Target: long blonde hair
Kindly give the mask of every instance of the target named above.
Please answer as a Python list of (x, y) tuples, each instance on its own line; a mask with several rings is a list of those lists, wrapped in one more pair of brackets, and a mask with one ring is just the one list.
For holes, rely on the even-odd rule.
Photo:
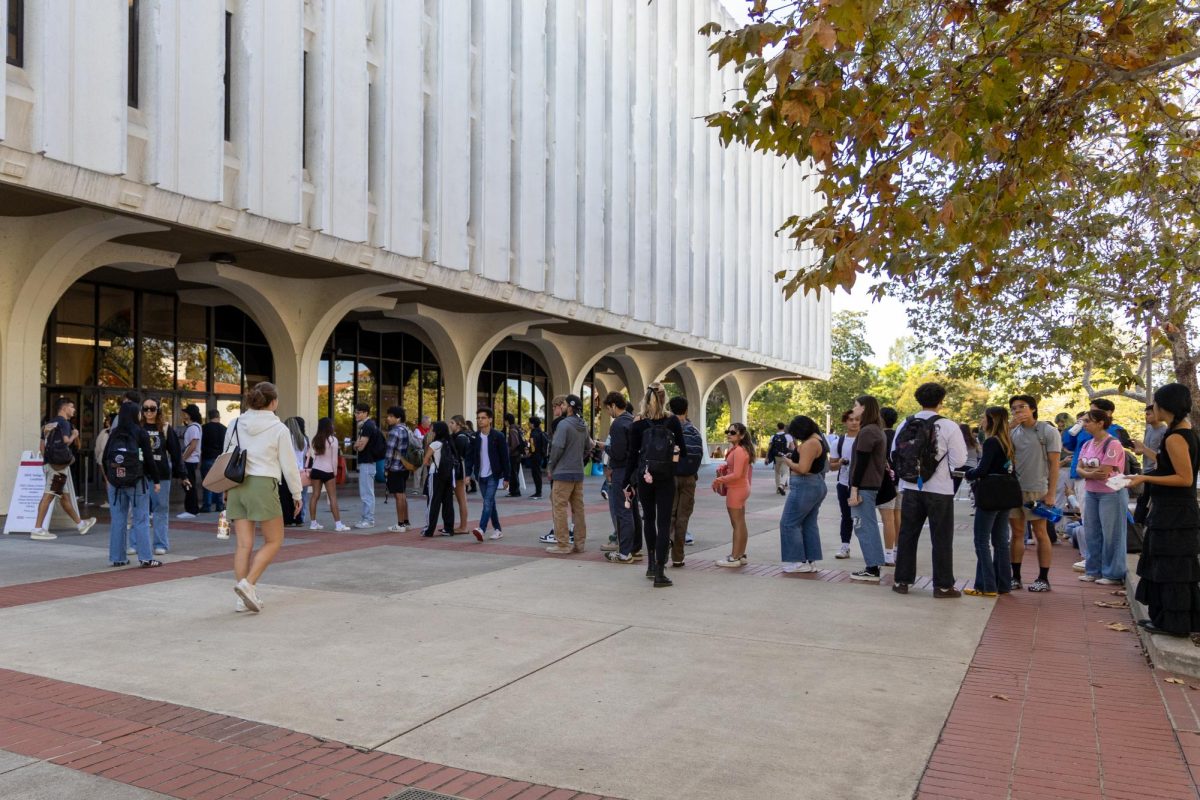
[(990, 406), (985, 411), (986, 424), (985, 429), (988, 434), (998, 439), (1007, 458), (1011, 460), (1015, 450), (1009, 430), (1009, 410), (1002, 406)]
[(642, 418), (657, 420), (666, 417), (667, 396), (663, 385), (659, 382), (653, 382), (647, 389), (644, 399), (642, 413)]

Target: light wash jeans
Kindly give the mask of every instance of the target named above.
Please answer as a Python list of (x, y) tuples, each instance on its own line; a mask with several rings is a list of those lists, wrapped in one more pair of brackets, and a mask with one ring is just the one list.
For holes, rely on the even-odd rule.
[(973, 528), (975, 550), (977, 557), (977, 565), (974, 586), (976, 591), (1006, 593), (1010, 591), (1012, 577), (1009, 516), (1009, 510), (982, 510), (976, 507)]
[(149, 528), (149, 509), (150, 497), (153, 493), (153, 486), (144, 484), (137, 487), (110, 488), (112, 519), (110, 528), (109, 557), (110, 563), (118, 563), (127, 561), (126, 546), (126, 521), (132, 513), (133, 522), (129, 537), (140, 561), (148, 561), (153, 558)]
[(787, 495), (780, 521), (781, 561), (797, 563), (820, 561), (822, 556), (818, 524), (818, 511), (827, 494), (828, 489), (823, 475), (803, 475), (793, 474), (789, 482), (790, 490)]
[(375, 524), (375, 482), (377, 470), (376, 462), (359, 463), (358, 474), (358, 481), (359, 495), (362, 505), (360, 520), (370, 524)]
[(881, 567), (885, 560), (876, 505), (877, 489), (859, 489), (858, 494), (861, 501), (859, 505), (850, 507), (855, 531), (867, 567)]
[(171, 480), (160, 480), (160, 492), (154, 492), (152, 482), (148, 489), (149, 500), (149, 511), (152, 516), (153, 547), (169, 550), (169, 541), (168, 528), (170, 517), (170, 511), (169, 507), (171, 486)]
[(480, 525), (481, 530), (486, 531), (489, 520), (495, 530), (500, 532), (501, 528), (496, 506), (495, 497), (499, 484), (500, 477), (494, 474), (477, 479), (478, 489), (483, 501)]
[(1128, 499), (1128, 491), (1124, 489), (1116, 492), (1087, 492), (1085, 504), (1084, 524), (1087, 553), (1085, 559), (1085, 572), (1089, 575), (1115, 580), (1124, 580), (1126, 572), (1126, 554)]

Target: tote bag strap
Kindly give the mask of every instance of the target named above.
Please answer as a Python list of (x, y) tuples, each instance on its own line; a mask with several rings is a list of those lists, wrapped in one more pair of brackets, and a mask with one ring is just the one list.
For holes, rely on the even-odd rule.
[[(233, 437), (230, 442), (231, 445), (239, 449), (240, 449), (240, 437), (238, 432), (237, 425), (239, 420), (235, 420), (232, 426)], [(228, 447), (225, 452), (229, 452)]]

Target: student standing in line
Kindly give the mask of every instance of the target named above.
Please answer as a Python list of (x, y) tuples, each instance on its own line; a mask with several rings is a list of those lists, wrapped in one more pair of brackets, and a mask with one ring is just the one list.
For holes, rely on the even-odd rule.
[[(201, 453), (201, 483), (204, 480), (216, 459), (221, 454), (226, 431), (226, 427), (221, 422), (220, 410), (212, 409), (208, 413), (208, 422), (202, 426)], [(204, 489), (201, 513), (208, 513), (212, 511), (220, 512), (224, 510), (224, 500), (223, 495)]]
[[(1142, 471), (1146, 474), (1152, 473), (1157, 467), (1157, 457), (1162, 447), (1162, 443), (1168, 428), (1166, 424), (1159, 422), (1153, 403), (1145, 406), (1145, 415), (1146, 425), (1143, 439), (1133, 441), (1135, 453), (1142, 456)], [(1144, 523), (1147, 516), (1149, 504), (1149, 492), (1143, 491), (1137, 498), (1134, 515), (1135, 522)]]
[[(242, 413), (227, 433), (225, 449), (236, 443), (246, 454), (245, 480), (227, 492), (228, 516), (233, 522), (238, 544), (234, 556), (235, 592), (239, 600), (235, 610), (261, 611), (264, 605), (256, 592), (256, 584), (281, 547), (284, 537), (283, 515), (279, 506), (278, 487), (281, 481), (292, 487), (293, 513), (299, 515), (301, 507), (301, 483), (290, 433), (276, 415), (278, 396), (275, 386), (268, 382), (260, 382), (245, 395), (249, 410)], [(254, 548), (256, 526), (261, 527), (264, 543), (256, 554)]]
[(613, 390), (603, 399), (603, 406), (611, 418), (608, 441), (606, 448), (612, 489), (608, 498), (610, 514), (617, 538), (615, 545), (602, 545), (601, 550), (607, 550), (605, 557), (610, 563), (623, 564), (633, 564), (637, 560), (634, 556), (634, 511), (632, 502), (627, 503), (627, 496), (620, 490), (626, 483), (626, 472), (634, 467), (630, 462), (630, 431), (634, 418), (623, 395)]
[(744, 566), (748, 563), (747, 553), (748, 531), (745, 518), (747, 502), (751, 492), (752, 468), (755, 458), (755, 449), (747, 429), (742, 423), (734, 422), (725, 430), (729, 446), (726, 458), (726, 470), (724, 475), (718, 475), (713, 482), (713, 488), (724, 487), (726, 506), (732, 528), (732, 548), (730, 556), (716, 562), (717, 566), (732, 568)]
[(671, 552), (673, 568), (683, 567), (687, 530), (694, 508), (697, 475), (703, 460), (703, 438), (698, 430), (690, 421), (687, 414), (689, 406), (687, 399), (677, 395), (668, 401), (668, 409), (680, 423), (683, 432), (679, 458), (675, 471), (675, 489), (671, 519)]
[(433, 422), (424, 459), (428, 479), (427, 493), (428, 497), (426, 529), (422, 535), (426, 537), (433, 537), (437, 532), (437, 519), (440, 513), (443, 521), (442, 535), (452, 536), (454, 532), (454, 493), (455, 475), (458, 463), (448, 424), (442, 421)]
[(786, 425), (782, 422), (778, 422), (776, 432), (769, 441), (766, 463), (772, 466), (774, 471), (776, 490), (779, 495), (784, 495), (787, 489), (790, 471), (785, 463), (785, 459), (792, 443), (791, 438), (786, 431)]
[(338, 441), (334, 433), (333, 419), (329, 417), (320, 419), (314, 436), (310, 445), (310, 477), (313, 489), (309, 504), (310, 530), (320, 530), (324, 527), (317, 519), (316, 513), (322, 487), (328, 497), (331, 513), (335, 523), (335, 531), (342, 532), (352, 530), (341, 521), (337, 498), (336, 480), (339, 460)]
[(781, 553), (784, 573), (810, 573), (818, 571), (814, 563), (821, 561), (822, 555), (818, 523), (818, 512), (828, 490), (825, 477), (829, 448), (816, 423), (808, 416), (795, 416), (787, 428), (794, 444), (784, 457), (786, 466), (791, 474), (789, 490), (780, 521)]
[(649, 554), (647, 574), (658, 588), (671, 586), (673, 581), (664, 574), (671, 541), (671, 514), (674, 498), (674, 472), (683, 444), (683, 431), (679, 418), (667, 414), (667, 395), (661, 383), (655, 382), (648, 388), (644, 398), (641, 417), (629, 427), (630, 445), (628, 463), (634, 469), (626, 469), (621, 495), (631, 495), (636, 491), (641, 503), (647, 549)]
[(488, 538), (494, 540), (502, 539), (503, 534), (495, 500), (496, 493), (502, 481), (506, 484), (509, 470), (507, 441), (505, 435), (493, 427), (494, 419), (492, 408), (482, 407), (477, 410), (476, 422), (478, 433), (469, 459), (483, 503), (479, 525), (471, 531), (478, 541), (482, 541), (490, 522), (493, 528)]
[[(564, 399), (565, 412), (555, 429), (551, 443), (548, 467), (553, 480), (552, 499), (556, 544), (545, 549), (550, 553), (561, 555), (584, 552), (586, 544), (587, 531), (583, 495), (584, 461), (587, 453), (589, 437), (587, 427), (581, 417), (582, 401), (578, 396), (571, 394)], [(572, 528), (568, 526), (568, 508), (574, 524)], [(669, 526), (669, 505), (665, 524)]]
[(962, 593), (954, 586), (953, 561), (953, 540), (954, 526), (952, 470), (958, 469), (966, 460), (966, 450), (958, 425), (938, 415), (946, 394), (945, 388), (937, 383), (929, 382), (920, 385), (913, 394), (923, 410), (907, 418), (897, 430), (893, 448), (893, 462), (904, 496), (901, 506), (901, 523), (893, 588), (894, 592), (906, 594), (916, 577), (916, 548), (921, 533), (928, 519), (932, 546), (933, 598), (938, 599), (958, 598)]
[[(153, 453), (149, 437), (139, 424), (137, 403), (123, 402), (99, 460), (111, 493), (114, 520), (125, 520), (132, 516), (133, 524), (129, 532), (131, 543), (142, 567), (146, 568), (162, 566), (162, 562), (152, 558), (149, 524), (149, 493), (160, 491), (160, 484), (145, 467), (153, 463)], [(126, 527), (123, 521), (110, 525), (109, 560), (113, 567), (127, 566)]]
[(153, 535), (153, 553), (159, 556), (169, 551), (169, 506), (171, 481), (172, 477), (181, 481), (185, 491), (190, 491), (191, 484), (184, 471), (179, 440), (172, 426), (165, 420), (159, 398), (148, 397), (142, 401), (142, 424), (150, 439), (154, 455), (154, 461), (152, 465), (153, 478), (159, 481), (161, 490), (150, 495), (150, 510)]
[(520, 474), (521, 466), (524, 456), (524, 437), (514, 415), (507, 412), (504, 416), (504, 431), (509, 452), (508, 497), (521, 497), (520, 486)]
[(539, 500), (543, 499), (543, 479), (546, 460), (550, 441), (546, 434), (541, 427), (541, 419), (536, 416), (530, 416), (529, 455), (526, 460), (534, 482), (535, 491), (530, 499)]
[(201, 459), (202, 415), (197, 405), (190, 404), (184, 407), (184, 413), (186, 425), (183, 440), (182, 458), (187, 481), (191, 486), (184, 491), (184, 504), (185, 510), (177, 515), (177, 519), (186, 520), (195, 518), (201, 509), (198, 497), (199, 485), (199, 471)]
[(469, 472), (468, 464), (470, 452), (470, 438), (466, 432), (465, 419), (462, 415), (454, 415), (448, 423), (451, 445), (454, 449), (457, 460), (457, 465), (454, 477), (454, 492), (458, 510), (458, 527), (454, 530), (454, 534), (464, 534), (469, 532), (466, 527), (468, 523), (468, 513), (465, 475)]
[[(894, 567), (900, 519), (901, 490), (897, 487), (896, 496), (889, 501), (876, 505), (883, 523), (883, 531), (885, 566)], [(893, 408), (885, 406), (880, 409), (880, 414), (886, 439), (886, 454), (889, 468), (892, 468), (891, 455), (895, 434), (895, 427), (898, 417), (897, 411)]]
[(87, 534), (96, 522), (95, 518), (81, 519), (70, 499), (64, 492), (70, 477), (69, 469), (74, 460), (71, 450), (78, 440), (79, 431), (73, 428), (70, 419), (75, 415), (75, 403), (68, 398), (60, 396), (55, 403), (55, 417), (42, 427), (39, 448), (43, 456), (44, 490), (38, 509), (34, 528), (30, 535), (31, 540), (52, 540), (58, 537), (45, 529), (44, 524), (51, 505), (56, 498), (63, 509), (76, 525), (77, 532), (81, 535)]
[(370, 418), (371, 407), (367, 402), (356, 403), (354, 414), (358, 432), (353, 446), (358, 455), (357, 467), (359, 496), (361, 503), (361, 517), (353, 526), (358, 529), (369, 529), (375, 527), (375, 485), (377, 473), (377, 462), (383, 460), (386, 454), (386, 442), (375, 421)]
[(406, 490), (411, 464), (406, 464), (405, 458), (409, 448), (411, 433), (407, 427), (404, 410), (399, 406), (390, 406), (386, 413), (385, 421), (388, 426), (385, 472), (386, 492), (393, 496), (396, 510), (396, 524), (388, 527), (390, 532), (405, 532), (410, 524)]
[[(974, 543), (977, 559), (977, 567), (973, 588), (964, 590), (965, 595), (990, 597), (1010, 592), (1011, 574), (1009, 539), (1008, 511), (1001, 509), (990, 510), (981, 508), (977, 502), (973, 524)], [(965, 479), (975, 485), (987, 475), (1003, 475), (1012, 471), (1015, 452), (1009, 432), (1009, 411), (1001, 405), (986, 408), (983, 428), (987, 436), (978, 465), (966, 472)]]
[[(309, 442), (305, 434), (303, 421), (301, 417), (294, 416), (288, 418), (284, 423), (288, 430), (298, 471), (303, 469), (309, 453)], [(285, 527), (294, 527), (303, 525), (303, 510), (305, 506), (307, 488), (301, 486), (301, 513), (293, 513), (292, 500), (292, 489), (285, 481), (281, 480), (279, 488), (281, 511), (283, 515)]]
[(835, 555), (836, 559), (849, 559), (853, 524), (851, 512), (848, 502), (850, 491), (849, 483), (851, 458), (854, 451), (855, 438), (858, 432), (858, 420), (853, 417), (852, 411), (847, 410), (842, 415), (843, 434), (830, 437), (829, 446), (830, 452), (829, 467), (838, 471), (836, 487), (838, 501), (841, 514), (839, 531), (841, 544)]
[(1188, 387), (1172, 382), (1153, 393), (1156, 418), (1168, 426), (1158, 454), (1155, 469), (1149, 474), (1132, 476), (1130, 486), (1145, 485), (1151, 494), (1146, 534), (1137, 568), (1139, 579), (1135, 598), (1147, 607), (1148, 619), (1138, 620), (1138, 625), (1152, 633), (1183, 637), (1200, 630), (1200, 516), (1195, 487), (1200, 460), (1200, 440), (1189, 419), (1193, 401)]
[(1015, 452), (1014, 461), (1023, 496), (1024, 505), (1010, 513), (1012, 579), (1011, 586), (1014, 591), (1022, 588), (1021, 567), (1025, 550), (1024, 535), (1026, 522), (1030, 525), (1035, 538), (1039, 573), (1037, 579), (1028, 586), (1030, 592), (1045, 592), (1051, 590), (1048, 578), (1048, 571), (1051, 564), (1052, 552), (1046, 519), (1033, 512), (1037, 502), (1053, 505), (1062, 440), (1057, 430), (1053, 425), (1037, 419), (1037, 399), (1029, 395), (1015, 395), (1008, 401), (1013, 425), (1010, 434)]
[(851, 508), (854, 526), (865, 561), (865, 569), (851, 573), (851, 579), (864, 582), (879, 582), (880, 570), (885, 561), (883, 548), (875, 506), (875, 500), (885, 479), (888, 466), (885, 451), (886, 437), (881, 426), (880, 407), (877, 399), (869, 394), (856, 398), (853, 413), (860, 423), (850, 467), (850, 494), (847, 502)]
[(113, 497), (112, 487), (108, 483), (104, 474), (103, 463), (103, 453), (109, 437), (118, 415), (110, 412), (105, 418), (104, 427), (95, 438), (93, 453), (95, 463), (106, 491), (106, 501), (101, 504), (100, 508), (111, 508)]
[(1129, 500), (1127, 487), (1115, 491), (1105, 483), (1114, 475), (1123, 474), (1126, 455), (1120, 441), (1108, 434), (1107, 430), (1113, 420), (1106, 411), (1090, 410), (1084, 418), (1084, 427), (1092, 438), (1084, 444), (1078, 464), (1078, 473), (1085, 479), (1086, 493), (1086, 510), (1083, 518), (1084, 530), (1087, 541), (1087, 556), (1085, 560), (1085, 571), (1080, 580), (1105, 585), (1124, 585), (1126, 569), (1126, 557), (1127, 518)]
[[(959, 423), (959, 427), (967, 453), (967, 458), (962, 467), (962, 472), (973, 469), (979, 465), (982, 450), (980, 442), (969, 426), (963, 423)], [(964, 475), (954, 475), (952, 480), (956, 497), (964, 478)]]

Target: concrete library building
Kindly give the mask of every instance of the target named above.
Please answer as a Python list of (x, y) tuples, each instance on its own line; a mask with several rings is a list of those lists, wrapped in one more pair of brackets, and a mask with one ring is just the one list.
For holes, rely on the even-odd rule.
[(440, 418), (488, 405), (521, 419), (544, 414), (553, 394), (577, 393), (598, 426), (603, 394), (620, 389), (639, 401), (649, 383), (663, 379), (688, 398), (701, 431), (708, 399), (723, 395), (738, 420), (758, 387), (777, 378), (827, 378), (830, 368), (830, 297), (820, 292), (784, 299), (773, 274), (802, 265), (804, 256), (774, 233), (787, 217), (819, 206), (812, 184), (799, 164), (719, 142), (702, 118), (725, 104), (738, 85), (731, 70), (718, 71), (698, 30), (706, 21), (732, 22), (718, 0), (269, 0), (1, 0), (0, 22), (7, 31), (6, 94), (0, 112), (0, 502), (6, 508), (21, 451), (36, 449), (40, 422), (60, 395), (76, 400), (83, 470), (89, 470), (90, 442), (129, 389), (158, 398), (176, 425), (187, 403), (235, 417), (244, 387), (268, 378), (280, 387), (280, 415), (335, 418), (343, 437), (355, 402)]

